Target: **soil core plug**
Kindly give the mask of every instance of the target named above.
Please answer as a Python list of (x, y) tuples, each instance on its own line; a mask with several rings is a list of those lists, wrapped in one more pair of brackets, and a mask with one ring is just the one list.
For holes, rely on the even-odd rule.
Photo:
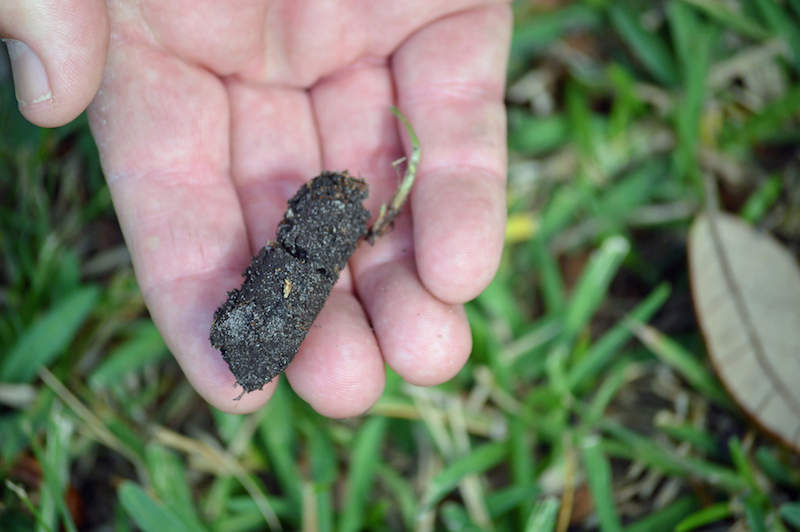
[(371, 242), (384, 233), (400, 210), (413, 182), (420, 156), (418, 139), (404, 117), (393, 107), (395, 113), (407, 129), (412, 146), (404, 177), (388, 207), (383, 205), (374, 226), (367, 230), (370, 213), (361, 205), (368, 193), (368, 186), (362, 179), (354, 178), (346, 172), (325, 172), (303, 185), (288, 203), (288, 207), (277, 229), (277, 241), (269, 243), (256, 254), (245, 272), (242, 287), (229, 292), (226, 302), (216, 310), (210, 333), (211, 344), (219, 350), (239, 384), (248, 392), (260, 389), (286, 368), (298, 350), (342, 270), (355, 250), (361, 238), (367, 238)]

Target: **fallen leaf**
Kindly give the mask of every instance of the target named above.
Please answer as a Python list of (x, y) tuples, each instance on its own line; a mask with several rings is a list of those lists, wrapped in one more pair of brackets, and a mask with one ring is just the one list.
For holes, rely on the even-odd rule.
[(748, 414), (765, 429), (800, 451), (800, 269), (794, 257), (776, 240), (768, 234), (758, 232), (737, 217), (717, 212), (713, 217), (702, 215), (695, 220), (689, 234), (689, 263), (694, 304), (713, 366), (731, 395)]

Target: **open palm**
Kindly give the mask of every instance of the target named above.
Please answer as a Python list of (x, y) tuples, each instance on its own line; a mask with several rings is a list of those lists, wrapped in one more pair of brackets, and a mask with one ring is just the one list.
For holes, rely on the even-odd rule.
[(103, 82), (88, 111), (119, 219), (146, 303), (167, 344), (197, 391), (216, 407), (233, 412), (250, 412), (269, 400), (275, 381), (239, 400), (233, 376), (207, 338), (214, 310), (238, 284), (252, 254), (272, 238), (287, 201), (301, 183), (325, 169), (347, 170), (370, 183), (370, 212), (390, 197), (398, 180), (391, 163), (405, 153), (403, 136), (389, 110), (396, 104), (416, 128), (424, 152), (408, 212), (397, 219), (395, 229), (372, 246), (360, 245), (286, 374), (294, 390), (323, 415), (346, 416), (362, 413), (379, 397), (384, 385), (384, 361), (408, 382), (427, 385), (446, 381), (461, 368), (470, 351), (470, 333), (461, 304), (479, 294), (494, 274), (500, 255), (504, 217), (505, 127), (502, 99), (511, 14), (506, 3), (471, 0), (420, 0), (393, 2), (288, 0), (186, 1), (109, 1), (110, 38)]

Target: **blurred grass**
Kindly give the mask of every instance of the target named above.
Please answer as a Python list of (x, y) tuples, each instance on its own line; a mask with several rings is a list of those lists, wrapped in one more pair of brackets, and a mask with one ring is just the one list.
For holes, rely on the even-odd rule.
[(34, 129), (18, 116), (8, 75), (0, 84), (0, 460), (0, 530), (109, 529), (246, 531), (280, 527), (291, 530), (690, 530), (707, 529), (788, 530), (800, 528), (800, 458), (751, 425), (723, 391), (709, 367), (691, 307), (685, 263), (685, 238), (689, 221), (703, 206), (700, 177), (711, 174), (719, 184), (722, 206), (775, 233), (796, 253), (800, 246), (800, 2), (764, 0), (571, 1), (514, 2), (515, 28), (509, 67), (509, 221), (506, 250), (495, 282), (466, 308), (473, 334), (473, 353), (466, 367), (450, 382), (429, 390), (405, 384), (390, 371), (386, 391), (371, 413), (359, 419), (332, 421), (317, 415), (283, 383), (266, 409), (248, 416), (228, 416), (205, 405), (188, 386), (146, 314), (116, 222), (85, 117), (54, 131)]

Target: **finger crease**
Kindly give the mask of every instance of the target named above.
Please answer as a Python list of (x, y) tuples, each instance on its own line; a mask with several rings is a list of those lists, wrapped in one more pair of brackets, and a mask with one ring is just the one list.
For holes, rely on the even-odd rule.
[(403, 92), (403, 99), (407, 105), (413, 105), (417, 103), (440, 105), (443, 100), (449, 103), (466, 102), (493, 102), (502, 98), (503, 92), (503, 83), (456, 82), (450, 82), (429, 83), (421, 87)]
[(425, 179), (429, 180), (437, 177), (442, 174), (453, 175), (472, 175), (479, 174), (485, 177), (487, 181), (494, 182), (501, 182), (505, 183), (506, 177), (498, 172), (479, 165), (462, 164), (449, 162), (440, 162), (438, 164), (426, 167), (419, 172), (418, 179)]

